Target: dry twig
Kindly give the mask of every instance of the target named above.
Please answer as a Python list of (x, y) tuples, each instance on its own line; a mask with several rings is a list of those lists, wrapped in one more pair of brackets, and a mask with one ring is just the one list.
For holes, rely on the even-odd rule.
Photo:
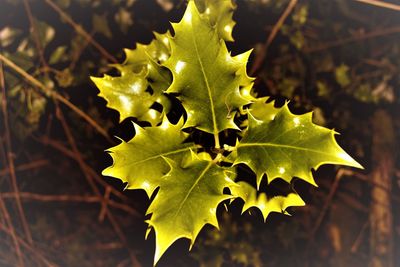
[[(44, 166), (48, 164), (48, 161), (46, 160), (36, 160), (38, 161), (34, 161), (24, 164), (15, 167), (15, 172), (22, 171), (26, 171), (39, 168)], [(10, 170), (9, 168), (5, 168), (7, 169), (0, 170), (0, 177), (6, 175), (10, 174)]]
[(333, 48), (347, 44), (368, 39), (375, 38), (388, 35), (400, 33), (400, 27), (396, 25), (396, 27), (387, 28), (383, 29), (379, 29), (369, 32), (363, 34), (359, 34), (345, 38), (325, 43), (314, 47), (304, 48), (303, 51), (305, 53), (311, 53), (318, 52)]
[(33, 244), (33, 240), (26, 218), (23, 207), (21, 201), (19, 197), (19, 189), (16, 176), (14, 161), (14, 156), (12, 150), (10, 129), (9, 126), (8, 117), (7, 102), (5, 84), (2, 64), (0, 63), (0, 81), (2, 92), (3, 97), (2, 98), (2, 106), (3, 120), (5, 132), (5, 139), (7, 160), (10, 173), (11, 183), (12, 188), (15, 193), (15, 201), (21, 222), (25, 236), (30, 244)]
[(31, 28), (35, 45), (37, 49), (39, 54), (39, 58), (43, 67), (45, 71), (46, 73), (48, 69), (48, 65), (44, 57), (43, 47), (42, 47), (34, 19), (33, 18), (30, 6), (28, 0), (23, 0), (24, 5)]
[(16, 254), (18, 262), (18, 266), (24, 267), (24, 263), (21, 250), (20, 245), (18, 241), (14, 226), (13, 226), (11, 218), (9, 213), (2, 198), (2, 194), (0, 194), (0, 209), (2, 212), (3, 216), (2, 216), (5, 220), (9, 228), (8, 234), (10, 235), (13, 241)]
[(338, 188), (341, 179), (344, 175), (345, 173), (345, 169), (339, 169), (339, 170), (332, 185), (331, 184), (331, 189), (326, 199), (323, 207), (312, 230), (310, 236), (311, 241), (320, 227), (321, 224), (332, 202), (334, 196)]
[(109, 60), (113, 63), (118, 63), (118, 61), (101, 46), (98, 42), (94, 40), (90, 34), (86, 31), (84, 30), (82, 26), (78, 24), (67, 14), (51, 0), (45, 0), (46, 3), (54, 10), (59, 14), (62, 19), (63, 19), (74, 28), (75, 31), (82, 36), (100, 52), (105, 58)]
[[(86, 178), (94, 193), (99, 196), (102, 196), (99, 190), (93, 180), (92, 176), (90, 175), (85, 167), (84, 161), (81, 154), (78, 149), (74, 138), (68, 125), (58, 104), (57, 100), (55, 100), (56, 108), (56, 117), (60, 120), (68, 141), (70, 145), (75, 156), (74, 157), (76, 160)], [(129, 248), (127, 240), (120, 226), (111, 212), (105, 205), (104, 212), (114, 229), (114, 230), (121, 241), (126, 247), (133, 265), (135, 267), (141, 266), (136, 257), (134, 252)], [(105, 201), (103, 197), (103, 202)]]
[(371, 0), (355, 0), (355, 1), (367, 4), (373, 5), (379, 7), (385, 8), (397, 11), (400, 11), (400, 5), (395, 4), (391, 3), (383, 2), (385, 1)]
[(99, 125), (94, 119), (89, 116), (68, 100), (61, 95), (54, 91), (48, 89), (46, 86), (31, 75), (26, 72), (21, 68), (13, 62), (4, 56), (5, 55), (0, 54), (0, 60), (4, 62), (8, 66), (14, 70), (26, 79), (30, 83), (34, 86), (42, 90), (42, 93), (55, 99), (67, 106), (78, 115), (85, 120), (95, 129), (106, 138), (109, 142), (113, 143), (108, 134), (106, 130)]
[(256, 56), (255, 61), (250, 71), (250, 75), (255, 75), (262, 65), (266, 57), (267, 51), (267, 50), (269, 46), (275, 38), (279, 30), (280, 30), (286, 19), (290, 14), (293, 10), (297, 3), (297, 0), (291, 0), (290, 2), (275, 25), (274, 26), (268, 37), (266, 41), (261, 48), (259, 53), (257, 57)]
[[(58, 266), (56, 264), (51, 262), (47, 259), (39, 252), (32, 247), (31, 245), (26, 242), (20, 237), (16, 235), (15, 236), (17, 241), (19, 245), (20, 245), (30, 252), (47, 267), (54, 267)], [(0, 223), (0, 230), (2, 230), (9, 235), (12, 235), (12, 229), (7, 227), (4, 225)]]
[[(43, 202), (71, 202), (92, 203), (103, 203), (103, 197), (95, 196), (91, 196), (69, 195), (47, 195), (28, 192), (20, 192), (19, 195), (21, 199), (26, 201), (29, 200)], [(124, 211), (134, 216), (141, 216), (137, 211), (125, 204), (119, 203), (115, 201), (108, 199), (107, 201), (107, 205)], [(3, 199), (15, 198), (15, 193), (11, 192), (5, 192), (1, 194)]]
[[(124, 195), (119, 191), (112, 187), (104, 181), (104, 180), (94, 169), (84, 162), (83, 161), (83, 165), (87, 172), (101, 185), (106, 188), (109, 188), (113, 194), (122, 200), (126, 202), (130, 202), (130, 199)], [(43, 137), (38, 139), (39, 142), (45, 145), (51, 146), (53, 148), (70, 158), (76, 160), (74, 152), (67, 148), (61, 143), (55, 140), (50, 139), (46, 137)]]

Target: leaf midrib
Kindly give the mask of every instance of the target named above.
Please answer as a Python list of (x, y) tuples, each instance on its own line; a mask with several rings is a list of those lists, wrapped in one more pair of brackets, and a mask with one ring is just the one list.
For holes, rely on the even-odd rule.
[(158, 154), (139, 161), (134, 162), (131, 164), (128, 165), (135, 165), (140, 164), (147, 161), (161, 157), (170, 155), (175, 154), (189, 150), (193, 148), (195, 148), (198, 146), (189, 146), (187, 147), (171, 151)]
[(209, 162), (208, 164), (196, 180), (191, 187), (183, 200), (180, 204), (175, 214), (174, 215), (173, 220), (174, 222), (176, 218), (182, 209), (185, 203), (191, 194), (193, 190), (195, 187), (204, 176), (206, 172), (210, 169), (213, 164), (213, 162)]
[(199, 63), (200, 67), (206, 86), (209, 100), (210, 100), (210, 104), (211, 108), (213, 125), (213, 133), (214, 135), (218, 135), (219, 132), (217, 126), (216, 118), (215, 109), (213, 101), (213, 97), (210, 86), (208, 80), (198, 49), (197, 43), (195, 39), (194, 30), (193, 32), (193, 27), (191, 27), (191, 34), (196, 53), (196, 57)]
[(273, 147), (290, 149), (297, 150), (312, 152), (319, 154), (327, 155), (328, 156), (333, 156), (331, 155), (333, 154), (320, 151), (314, 149), (310, 149), (302, 147), (294, 146), (290, 145), (286, 145), (273, 143), (241, 143), (243, 144), (238, 144), (237, 148), (242, 147), (265, 147), (263, 146), (269, 147)]

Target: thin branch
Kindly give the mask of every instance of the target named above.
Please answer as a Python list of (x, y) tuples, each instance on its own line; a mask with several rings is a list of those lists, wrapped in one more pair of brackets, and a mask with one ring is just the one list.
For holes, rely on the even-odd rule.
[[(73, 70), (76, 66), (77, 63), (83, 52), (90, 43), (89, 43), (87, 39), (84, 39), (84, 42), (79, 45), (79, 48), (81, 49), (77, 49), (75, 53), (71, 56), (71, 61), (68, 67), (68, 69), (69, 69)], [(90, 33), (91, 37), (93, 35), (95, 31), (94, 30)]]
[(358, 34), (353, 36), (337, 40), (318, 45), (314, 47), (304, 48), (303, 51), (305, 53), (312, 53), (326, 50), (332, 48), (355, 42), (364, 40), (383, 36), (388, 35), (400, 33), (400, 26), (388, 28), (376, 30), (366, 33), (362, 34)]
[(110, 199), (110, 191), (111, 193), (110, 187), (106, 187), (106, 189), (104, 195), (102, 199), (101, 212), (100, 210), (99, 216), (98, 218), (99, 222), (103, 222), (107, 211), (107, 206), (109, 205)]
[(359, 233), (356, 238), (356, 239), (350, 249), (351, 253), (357, 253), (359, 247), (362, 243), (362, 240), (365, 233), (370, 224), (370, 220), (368, 219), (363, 225)]
[[(27, 250), (28, 250), (38, 259), (46, 266), (49, 267), (54, 267), (59, 266), (54, 263), (53, 263), (48, 260), (40, 253), (36, 250), (29, 244), (26, 242), (20, 237), (16, 235), (16, 238), (19, 244)], [(12, 234), (12, 229), (9, 228), (2, 224), (0, 224), (0, 230), (2, 230), (6, 233), (11, 236)]]
[(277, 22), (272, 29), (266, 41), (260, 49), (260, 51), (258, 55), (255, 59), (255, 61), (250, 71), (250, 75), (253, 75), (257, 73), (257, 72), (261, 67), (265, 60), (267, 53), (268, 48), (274, 39), (284, 23), (287, 18), (293, 10), (297, 3), (297, 0), (291, 0), (290, 2), (282, 14)]
[[(128, 198), (119, 191), (112, 187), (103, 180), (93, 168), (88, 165), (84, 162), (83, 161), (84, 167), (89, 174), (101, 185), (106, 188), (109, 188), (113, 194), (122, 200), (126, 202), (130, 202), (130, 199)], [(43, 137), (38, 139), (39, 142), (45, 145), (51, 146), (53, 148), (72, 159), (76, 161), (75, 155), (74, 152), (67, 148), (59, 142), (50, 139), (46, 137)]]
[(383, 2), (385, 1), (371, 0), (355, 0), (355, 1), (367, 4), (372, 5), (379, 7), (385, 8), (397, 11), (400, 11), (400, 5), (395, 4), (391, 3)]
[(5, 131), (5, 139), (7, 159), (9, 167), (11, 183), (12, 190), (15, 192), (15, 201), (21, 222), (25, 236), (30, 244), (33, 244), (33, 240), (26, 218), (22, 204), (18, 194), (19, 194), (19, 189), (15, 169), (14, 160), (14, 156), (12, 150), (10, 130), (9, 125), (8, 118), (7, 101), (5, 84), (2, 64), (0, 63), (0, 83), (3, 97), (2, 98), (2, 107), (3, 119)]
[(14, 226), (13, 226), (11, 218), (9, 213), (2, 198), (2, 194), (0, 194), (0, 210), (2, 211), (4, 219), (8, 225), (9, 229), (9, 234), (11, 237), (13, 241), (16, 254), (18, 261), (18, 266), (19, 266), (23, 267), (24, 265), (23, 258), (21, 250), (17, 237)]
[[(75, 158), (82, 171), (93, 191), (97, 195), (102, 197), (100, 192), (93, 180), (92, 176), (90, 175), (85, 167), (84, 161), (80, 152), (76, 144), (75, 140), (67, 123), (59, 106), (57, 101), (55, 99), (56, 109), (56, 115), (61, 123), (69, 143), (75, 156)], [(105, 207), (105, 213), (110, 222), (113, 227), (115, 232), (123, 244), (125, 245), (128, 252), (131, 260), (134, 267), (139, 267), (140, 263), (138, 261), (134, 252), (130, 249), (126, 238), (121, 229), (121, 228), (113, 215), (107, 207)]]
[(92, 176), (89, 174), (84, 166), (84, 160), (81, 154), (78, 149), (77, 145), (70, 129), (58, 104), (57, 100), (55, 100), (56, 108), (56, 116), (61, 123), (63, 129), (69, 143), (72, 149), (72, 151), (77, 162), (79, 166), (80, 166), (85, 177), (93, 191), (96, 195), (101, 196), (101, 194), (99, 190), (93, 180)]
[[(21, 164), (21, 165), (15, 167), (15, 171), (19, 172), (24, 171), (26, 171), (39, 168), (49, 164), (48, 160), (38, 160), (36, 161), (30, 162), (25, 164)], [(7, 169), (0, 170), (0, 177), (3, 176), (10, 174), (10, 170), (9, 168), (5, 168)]]
[(311, 232), (310, 236), (310, 240), (312, 240), (313, 239), (321, 224), (332, 202), (334, 196), (338, 188), (341, 179), (344, 175), (344, 169), (339, 169), (336, 176), (334, 181), (330, 188), (332, 188), (331, 189), (326, 199), (323, 207)]
[(24, 6), (31, 26), (31, 30), (33, 35), (33, 40), (34, 38), (35, 45), (38, 51), (40, 60), (42, 65), (45, 70), (46, 73), (48, 69), (48, 65), (44, 57), (44, 53), (43, 48), (40, 42), (40, 40), (36, 26), (31, 10), (28, 0), (23, 0)]
[[(28, 200), (32, 201), (45, 202), (71, 202), (92, 203), (100, 203), (104, 202), (103, 197), (95, 196), (91, 196), (69, 195), (47, 195), (28, 192), (20, 192), (19, 197), (24, 201), (28, 201)], [(135, 210), (127, 205), (116, 202), (112, 200), (108, 199), (107, 202), (108, 205), (117, 209), (123, 210), (131, 215), (139, 217), (141, 215)], [(11, 192), (5, 192), (1, 194), (3, 199), (15, 198), (15, 193)]]
[(118, 62), (115, 57), (114, 57), (105, 50), (98, 42), (94, 40), (90, 34), (86, 31), (84, 30), (82, 26), (78, 24), (67, 14), (58, 6), (52, 1), (50, 0), (45, 0), (46, 3), (54, 10), (60, 15), (60, 17), (74, 28), (76, 32), (82, 36), (98, 50), (103, 56), (109, 60), (114, 63), (118, 63)]
[[(373, 186), (381, 189), (386, 191), (390, 191), (390, 189), (382, 185), (375, 182), (376, 181), (371, 180), (369, 176), (352, 170), (350, 169), (343, 169), (342, 176), (347, 176), (355, 178), (359, 180), (367, 183)], [(391, 199), (396, 202), (400, 203), (400, 197), (394, 194), (391, 194)]]
[(108, 134), (106, 130), (99, 125), (94, 119), (89, 116), (68, 100), (56, 92), (48, 89), (45, 85), (29, 74), (13, 62), (4, 56), (5, 55), (0, 54), (0, 60), (4, 62), (7, 65), (18, 73), (26, 79), (30, 83), (34, 86), (42, 90), (42, 92), (46, 95), (54, 98), (62, 103), (67, 106), (78, 115), (85, 120), (111, 143), (113, 143)]
[(124, 245), (128, 251), (131, 263), (132, 262), (132, 267), (141, 267), (141, 265), (137, 259), (136, 255), (135, 254), (129, 247), (128, 241), (127, 240), (120, 226), (113, 215), (108, 209), (106, 212), (106, 215), (112, 226), (113, 226), (114, 230), (119, 238), (120, 240)]

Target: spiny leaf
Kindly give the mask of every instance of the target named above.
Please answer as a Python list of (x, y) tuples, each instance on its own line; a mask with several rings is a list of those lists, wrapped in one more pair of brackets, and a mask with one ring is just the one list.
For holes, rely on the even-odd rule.
[(159, 183), (160, 189), (155, 198), (148, 209), (147, 214), (152, 214), (151, 218), (148, 222), (150, 228), (154, 229), (156, 236), (156, 240), (155, 265), (165, 251), (177, 240), (181, 238), (186, 238), (190, 240), (192, 246), (198, 234), (205, 224), (210, 224), (218, 228), (218, 223), (216, 215), (216, 211), (219, 204), (225, 200), (231, 198), (231, 196), (223, 194), (223, 189), (234, 182), (228, 178), (224, 168), (218, 166), (215, 162), (201, 159), (192, 152), (192, 160), (185, 166), (181, 167), (173, 160), (166, 158), (171, 170)]
[(145, 128), (135, 125), (136, 134), (134, 138), (128, 142), (124, 142), (108, 150), (114, 161), (113, 165), (107, 168), (103, 171), (103, 175), (110, 176), (121, 179), (123, 182), (127, 182), (127, 189), (141, 189), (145, 190), (149, 197), (159, 185), (162, 177), (169, 171), (169, 166), (162, 157), (168, 157), (180, 163), (185, 154), (190, 154), (190, 149), (195, 149), (194, 143), (183, 143), (187, 136), (181, 129), (183, 122), (181, 121), (176, 125), (171, 124), (165, 117), (161, 125), (157, 127), (149, 127)]
[(209, 21), (210, 21), (211, 25), (216, 27), (219, 35), (221, 38), (227, 41), (233, 41), (232, 32), (235, 23), (232, 18), (235, 7), (232, 2), (232, 0), (195, 0), (196, 5), (198, 9), (204, 16), (208, 17)]
[(239, 57), (241, 62), (238, 65), (238, 58), (231, 57), (223, 40), (220, 39), (216, 31), (205, 19), (201, 17), (193, 1), (190, 1), (183, 18), (180, 23), (173, 24), (175, 36), (170, 39), (171, 49), (171, 57), (163, 64), (173, 72), (173, 82), (167, 93), (180, 93), (179, 98), (188, 114), (185, 127), (189, 127), (193, 126), (203, 131), (217, 135), (220, 131), (230, 128), (236, 129), (237, 127), (233, 121), (234, 114), (236, 109), (250, 102), (241, 96), (239, 88), (243, 79), (239, 73), (246, 64), (249, 53), (245, 53), (243, 57)]
[(139, 68), (147, 67), (148, 62), (149, 58), (150, 58), (157, 62), (161, 63), (165, 62), (168, 58), (170, 54), (170, 50), (169, 39), (170, 33), (168, 32), (161, 34), (154, 32), (156, 38), (151, 41), (148, 45), (137, 43), (136, 45), (136, 49), (130, 50), (132, 49), (125, 49), (126, 58), (123, 64), (128, 65), (135, 68)]
[(172, 81), (172, 77), (170, 72), (165, 68), (161, 67), (157, 62), (150, 58), (147, 66), (148, 72), (146, 78), (148, 81), (153, 91), (153, 95), (158, 96), (158, 97), (163, 95), (163, 93), (167, 90), (170, 85)]
[[(149, 122), (153, 125), (158, 124), (162, 118), (162, 114), (155, 110), (150, 108), (156, 101), (161, 104), (168, 105), (167, 100), (162, 93), (168, 88), (171, 83), (172, 79), (170, 72), (159, 64), (163, 62), (169, 57), (169, 45), (167, 36), (168, 32), (164, 34), (155, 34), (156, 38), (148, 45), (138, 44), (136, 50), (125, 50), (126, 56), (126, 61), (122, 64), (113, 64), (112, 66), (119, 70), (121, 76), (117, 77), (105, 76), (102, 78), (91, 77), (93, 81), (100, 90), (99, 96), (103, 97), (108, 103), (107, 107), (117, 110), (120, 114), (120, 122), (129, 117), (134, 117), (140, 120)], [(149, 85), (152, 90), (148, 91)]]
[(312, 124), (312, 113), (308, 113), (303, 115), (295, 115), (290, 112), (286, 103), (276, 114), (273, 120), (269, 117), (259, 120), (255, 118), (249, 112), (249, 126), (242, 139), (236, 148), (237, 150), (235, 164), (243, 163), (248, 165), (256, 174), (257, 178), (257, 186), (260, 184), (263, 174), (266, 174), (269, 182), (279, 177), (290, 183), (293, 177), (298, 177), (314, 185), (315, 185), (311, 170), (312, 168), (317, 169), (320, 165), (327, 164), (339, 164), (361, 168), (363, 167), (347, 154), (336, 142), (334, 137), (335, 132), (326, 128)]
[[(312, 123), (311, 114), (293, 115), (286, 105), (276, 109), (273, 102), (267, 103), (268, 98), (254, 98), (252, 91), (253, 79), (247, 75), (246, 66), (251, 51), (232, 57), (226, 47), (225, 41), (232, 40), (231, 31), (234, 24), (232, 17), (233, 6), (231, 0), (190, 0), (181, 22), (173, 24), (174, 34), (155, 34), (155, 39), (148, 45), (138, 44), (134, 50), (127, 50), (125, 63), (113, 65), (121, 72), (121, 77), (92, 78), (100, 89), (100, 94), (107, 100), (110, 107), (120, 111), (121, 119), (133, 116), (156, 125), (163, 116), (162, 125), (143, 129), (136, 125), (136, 136), (131, 140), (110, 149), (114, 164), (103, 171), (104, 175), (116, 177), (127, 183), (127, 189), (143, 189), (153, 200), (147, 212), (150, 216), (147, 234), (154, 228), (156, 239), (155, 264), (175, 241), (181, 238), (189, 239), (192, 246), (199, 232), (207, 223), (217, 227), (216, 209), (221, 202), (228, 199), (240, 198), (244, 200), (243, 212), (252, 207), (260, 209), (265, 220), (271, 212), (284, 212), (290, 206), (301, 206), (305, 204), (296, 193), (271, 198), (244, 182), (234, 183), (231, 179), (233, 167), (221, 167), (222, 155), (217, 134), (226, 129), (238, 129), (233, 120), (238, 110), (249, 118), (242, 125), (243, 132), (226, 131), (228, 135), (243, 136), (234, 148), (224, 143), (224, 153), (230, 151), (230, 155), (224, 159), (224, 164), (247, 164), (256, 174), (258, 188), (265, 173), (269, 182), (279, 177), (289, 182), (296, 176), (315, 185), (311, 170), (328, 163), (339, 164), (357, 167), (362, 167), (342, 150), (336, 142), (334, 136), (335, 132)], [(202, 146), (184, 142), (189, 135), (182, 131), (182, 127), (194, 127), (192, 133), (201, 130), (215, 135), (215, 149), (202, 147), (202, 151), (215, 151), (219, 154), (213, 160), (207, 152), (197, 154), (193, 151)], [(172, 125), (164, 115), (169, 111), (169, 93), (176, 93), (187, 113), (186, 120), (182, 118), (177, 125)], [(164, 106), (162, 115), (151, 108), (156, 101)], [(224, 188), (229, 188), (232, 195), (223, 194)]]
[[(279, 110), (274, 107), (274, 101), (273, 101), (269, 103), (265, 103), (268, 101), (269, 97), (264, 97), (260, 98), (254, 98), (251, 100), (254, 102), (250, 105), (248, 109), (244, 110), (242, 110), (242, 114), (247, 114), (248, 111), (250, 111), (253, 117), (258, 120), (273, 120), (275, 116), (278, 111)], [(248, 120), (244, 120), (241, 125), (241, 127), (247, 127), (248, 125)], [(229, 158), (233, 159), (233, 155)], [(250, 97), (252, 97), (251, 95), (250, 93)]]
[(270, 213), (273, 212), (283, 213), (288, 215), (286, 208), (293, 206), (304, 206), (305, 204), (298, 194), (294, 193), (291, 193), (286, 196), (276, 196), (268, 199), (266, 193), (261, 193), (257, 196), (257, 190), (249, 184), (245, 182), (238, 182), (237, 185), (239, 186), (234, 186), (230, 187), (231, 192), (233, 196), (243, 199), (244, 203), (242, 213), (251, 208), (254, 207), (258, 208), (262, 213), (264, 220), (265, 221)]
[(251, 113), (251, 114), (255, 119), (263, 121), (273, 120), (278, 112), (280, 110), (274, 107), (274, 101), (267, 103), (266, 102), (268, 101), (269, 97), (262, 97), (264, 98), (259, 98), (254, 101), (250, 106), (249, 109)]
[(155, 102), (155, 97), (146, 91), (148, 84), (146, 79), (144, 79), (142, 74), (126, 73), (122, 73), (121, 77), (113, 77), (106, 75), (102, 78), (92, 77), (91, 78), (100, 91), (99, 96), (103, 97), (107, 102), (107, 106), (120, 112), (120, 122), (129, 117), (135, 117), (141, 120), (158, 122), (157, 113), (155, 110), (150, 110), (151, 105)]
[[(160, 122), (162, 118), (161, 114), (149, 107), (156, 102), (160, 104), (164, 107), (164, 114), (169, 111), (170, 102), (163, 94), (172, 83), (171, 73), (161, 65), (170, 57), (171, 50), (169, 41), (170, 37), (170, 31), (163, 34), (154, 32), (155, 39), (148, 44), (137, 44), (135, 49), (125, 49), (126, 59), (122, 64), (111, 65), (120, 71), (122, 77), (128, 77), (124, 79), (132, 79), (131, 75), (143, 81), (146, 86), (145, 91), (149, 85), (152, 93), (146, 92), (143, 97), (137, 99), (143, 104), (139, 104), (132, 97), (129, 86), (125, 88), (118, 84), (121, 79), (105, 76), (103, 82), (96, 77), (96, 84), (100, 90), (99, 96), (103, 97), (108, 103), (107, 107), (117, 110), (120, 114), (120, 122), (128, 117), (135, 117), (142, 121), (147, 121), (154, 125)], [(205, 8), (204, 19), (217, 28), (221, 38), (228, 40), (232, 40), (231, 33), (234, 23), (232, 19), (233, 6), (231, 0), (217, 1), (200, 0), (198, 4)], [(118, 92), (114, 92), (112, 88), (105, 86), (112, 79), (117, 87)], [(251, 78), (247, 83), (247, 88), (251, 87)], [(247, 94), (248, 89), (243, 91)], [(247, 61), (247, 57), (243, 60)]]

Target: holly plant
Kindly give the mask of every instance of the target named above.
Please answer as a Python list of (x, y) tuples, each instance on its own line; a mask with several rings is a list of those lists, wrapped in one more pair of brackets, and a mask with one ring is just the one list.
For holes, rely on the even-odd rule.
[[(180, 23), (172, 23), (173, 30), (163, 34), (155, 33), (155, 39), (148, 45), (138, 44), (134, 50), (125, 49), (126, 58), (124, 62), (113, 66), (120, 72), (120, 76), (114, 77), (106, 75), (101, 78), (92, 78), (109, 107), (119, 112), (121, 121), (131, 117), (136, 118), (134, 138), (127, 142), (123, 141), (118, 145), (108, 150), (113, 159), (113, 165), (103, 170), (103, 175), (118, 178), (127, 184), (126, 189), (143, 189), (152, 201), (147, 212), (148, 233), (154, 230), (156, 242), (154, 265), (177, 239), (189, 238), (191, 247), (202, 228), (207, 224), (218, 227), (216, 212), (221, 203), (228, 204), (240, 197), (244, 203), (243, 212), (251, 208), (259, 208), (265, 220), (271, 212), (282, 212), (286, 214), (289, 206), (301, 206), (305, 203), (294, 190), (286, 195), (270, 197), (265, 193), (263, 179), (269, 184), (278, 177), (289, 183), (296, 177), (316, 186), (311, 172), (323, 164), (338, 164), (363, 168), (335, 142), (335, 131), (317, 125), (312, 122), (312, 113), (297, 116), (289, 111), (288, 102), (278, 109), (268, 98), (257, 98), (253, 90), (253, 79), (246, 74), (246, 67), (251, 51), (232, 56), (224, 43), (232, 40), (234, 6), (230, 0), (190, 0)], [(256, 176), (253, 184), (244, 181), (237, 173), (237, 168), (246, 164)]]

